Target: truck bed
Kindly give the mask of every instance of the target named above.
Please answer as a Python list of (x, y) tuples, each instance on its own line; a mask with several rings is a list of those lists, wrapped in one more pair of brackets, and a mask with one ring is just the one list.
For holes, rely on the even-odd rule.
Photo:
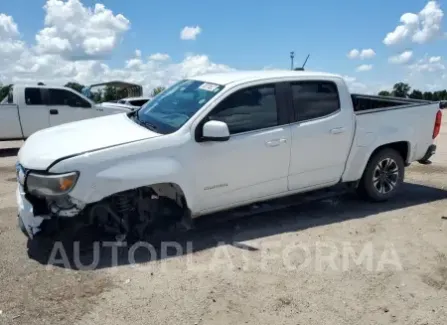
[(408, 163), (422, 159), (425, 155), (428, 149), (433, 143), (433, 131), (437, 113), (439, 110), (439, 103), (431, 101), (421, 101), (409, 99), (389, 99), (379, 96), (373, 96), (362, 95), (353, 98), (359, 105), (370, 105), (366, 110), (364, 106), (356, 109), (355, 135), (343, 178), (344, 182), (355, 181), (360, 179), (367, 161), (375, 149), (387, 144), (393, 143), (405, 153), (406, 157), (405, 162)]
[(354, 110), (357, 113), (366, 113), (379, 110), (384, 110), (400, 108), (408, 107), (412, 107), (422, 105), (434, 104), (436, 102), (425, 100), (412, 99), (408, 98), (404, 98), (385, 96), (366, 95), (360, 94), (351, 94)]

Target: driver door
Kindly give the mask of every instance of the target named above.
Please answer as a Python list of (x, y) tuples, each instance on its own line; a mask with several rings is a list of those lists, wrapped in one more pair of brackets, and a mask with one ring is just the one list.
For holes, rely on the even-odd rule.
[(91, 118), (96, 116), (96, 110), (92, 108), (92, 105), (87, 101), (76, 93), (66, 89), (48, 89), (48, 99), (50, 118), (50, 125), (53, 126), (59, 125), (65, 123), (81, 120)]
[[(202, 214), (248, 203), (287, 191), (287, 180), (290, 155), (290, 147), (291, 133), (285, 106), (278, 96), (282, 89), (276, 84), (262, 84), (236, 90), (220, 102), (202, 122), (198, 124), (196, 131), (196, 141), (193, 145), (193, 151), (196, 174), (196, 193), (198, 193), (199, 210)], [(230, 133), (229, 141), (219, 142), (210, 141), (200, 142), (200, 134), (204, 123), (209, 120), (218, 120), (227, 123)]]

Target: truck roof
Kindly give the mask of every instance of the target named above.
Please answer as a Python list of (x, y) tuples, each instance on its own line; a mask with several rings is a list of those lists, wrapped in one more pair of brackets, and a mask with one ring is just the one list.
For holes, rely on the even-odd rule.
[(61, 89), (68, 89), (67, 87), (55, 85), (47, 84), (43, 85), (31, 84), (21, 83), (17, 83), (12, 85), (14, 86), (13, 87), (31, 88), (44, 88)]
[(135, 100), (144, 100), (148, 99), (147, 100), (151, 99), (151, 97), (143, 96), (139, 97), (128, 97), (122, 98), (119, 100), (124, 100), (128, 101)]
[(239, 71), (218, 73), (210, 74), (206, 74), (194, 77), (193, 79), (201, 81), (213, 83), (222, 85), (226, 85), (232, 83), (240, 83), (253, 81), (258, 80), (278, 78), (291, 78), (296, 77), (301, 78), (312, 77), (324, 79), (341, 78), (339, 75), (332, 74), (319, 72), (302, 71), (284, 70), (258, 70), (256, 71)]

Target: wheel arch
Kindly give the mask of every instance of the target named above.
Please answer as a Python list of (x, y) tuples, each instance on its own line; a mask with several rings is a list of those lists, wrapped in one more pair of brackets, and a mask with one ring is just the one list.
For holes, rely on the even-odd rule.
[(80, 176), (74, 189), (69, 195), (74, 198), (88, 204), (99, 201), (114, 194), (134, 189), (145, 187), (151, 187), (161, 193), (173, 191), (183, 202), (190, 210), (194, 204), (194, 179), (192, 173), (186, 173), (180, 162), (172, 157), (152, 157), (154, 158), (136, 159), (129, 159), (118, 163), (107, 166), (103, 166), (98, 169), (92, 168), (81, 170)]
[(345, 172), (342, 178), (344, 182), (359, 181), (362, 177), (365, 171), (366, 167), (371, 159), (376, 153), (387, 148), (393, 149), (397, 151), (401, 156), (404, 162), (405, 166), (409, 165), (411, 161), (412, 149), (411, 142), (404, 140), (400, 141), (396, 141), (382, 144), (377, 146), (363, 147), (357, 147), (352, 157), (348, 163), (348, 167)]

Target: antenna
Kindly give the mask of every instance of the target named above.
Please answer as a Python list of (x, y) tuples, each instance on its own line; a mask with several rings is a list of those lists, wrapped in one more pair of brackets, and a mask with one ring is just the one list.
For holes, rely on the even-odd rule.
[(295, 69), (294, 68), (294, 52), (292, 52), (294, 51), (290, 52), (291, 66), (291, 70)]
[(302, 67), (294, 69), (296, 71), (304, 71), (304, 68), (310, 56), (310, 54), (308, 54), (302, 66)]

